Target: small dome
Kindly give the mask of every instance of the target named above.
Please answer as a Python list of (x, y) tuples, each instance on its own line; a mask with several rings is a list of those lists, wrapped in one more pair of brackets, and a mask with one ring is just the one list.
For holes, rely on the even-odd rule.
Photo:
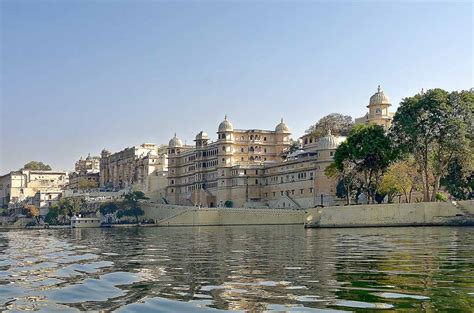
[(101, 155), (110, 155), (111, 154), (110, 151), (109, 151), (105, 149), (104, 148), (101, 152)]
[(227, 120), (227, 116), (225, 116), (225, 118), (223, 122), (221, 122), (218, 128), (218, 132), (226, 132), (233, 131), (233, 127), (232, 123), (231, 123)]
[(196, 135), (196, 140), (208, 140), (209, 138), (208, 134), (206, 132), (202, 131), (200, 132)]
[(275, 132), (282, 133), (290, 133), (290, 130), (286, 123), (284, 123), (283, 118), (282, 118), (280, 123), (276, 126), (275, 131)]
[(380, 85), (379, 85), (376, 93), (370, 97), (369, 106), (374, 105), (386, 104), (390, 105), (390, 102), (388, 96), (384, 94), (383, 90), (381, 90)]
[(174, 136), (169, 142), (169, 148), (174, 148), (181, 147), (183, 146), (182, 141), (176, 136), (176, 132)]
[(333, 135), (332, 135), (330, 130), (329, 129), (327, 135), (319, 139), (318, 146), (318, 150), (329, 150), (336, 149), (343, 140), (338, 139), (342, 137), (337, 137)]

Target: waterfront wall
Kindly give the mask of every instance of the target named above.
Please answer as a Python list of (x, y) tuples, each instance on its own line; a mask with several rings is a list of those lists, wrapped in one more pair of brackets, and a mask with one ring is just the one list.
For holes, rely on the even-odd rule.
[(359, 227), (382, 226), (407, 226), (440, 225), (450, 226), (451, 225), (474, 225), (474, 200), (453, 203), (449, 202), (436, 202), (414, 203), (367, 205), (362, 205), (316, 208), (306, 209), (305, 224), (306, 227)]
[(144, 218), (149, 219), (153, 219), (158, 226), (191, 226), (220, 225), (249, 225), (294, 224), (304, 225), (305, 210), (279, 209), (261, 209), (239, 208), (201, 208), (169, 205), (156, 204), (144, 207), (145, 214)]

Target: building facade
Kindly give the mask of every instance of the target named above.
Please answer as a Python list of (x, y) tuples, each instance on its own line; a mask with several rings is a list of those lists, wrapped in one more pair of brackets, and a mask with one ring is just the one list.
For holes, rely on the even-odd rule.
[(170, 140), (168, 148), (169, 164), (168, 186), (166, 199), (169, 203), (181, 205), (249, 207), (296, 208), (312, 206), (320, 201), (319, 195), (332, 200), (335, 190), (334, 182), (329, 182), (324, 173), (325, 167), (332, 162), (332, 156), (341, 140), (331, 134), (321, 139), (319, 145), (303, 145), (299, 151), (289, 154), (286, 158), (282, 157), (291, 144), (289, 127), (282, 120), (274, 130), (262, 130), (254, 129), (244, 130), (234, 129), (233, 125), (225, 118), (218, 128), (216, 141), (211, 142), (208, 135), (202, 131), (196, 135), (195, 145), (183, 145), (181, 140), (175, 136)]
[(21, 170), (8, 173), (0, 177), (0, 205), (3, 207), (9, 207), (26, 204), (34, 204), (39, 208), (41, 212), (47, 212), (48, 208), (52, 206), (60, 197), (64, 188), (68, 185), (68, 173), (63, 171), (39, 170)]
[(84, 160), (81, 156), (80, 158), (75, 164), (75, 172), (78, 173), (98, 173), (100, 170), (100, 157), (98, 156), (91, 156), (89, 153), (88, 155)]
[(166, 147), (161, 147), (154, 144), (145, 143), (141, 145), (127, 148), (119, 152), (113, 154), (104, 149), (101, 153), (100, 165), (99, 184), (101, 188), (115, 190), (134, 188), (149, 193), (165, 188), (167, 184), (166, 175), (168, 167), (168, 161), (166, 151)]
[(74, 190), (83, 189), (91, 189), (98, 188), (99, 186), (100, 160), (100, 156), (90, 156), (90, 154), (84, 159), (81, 157), (75, 164), (75, 171), (69, 174), (69, 182), (68, 189)]
[(362, 117), (354, 119), (356, 124), (366, 124), (373, 123), (382, 126), (387, 129), (390, 128), (393, 119), (394, 113), (389, 111), (391, 105), (390, 101), (388, 97), (384, 92), (379, 85), (376, 93), (371, 96), (367, 108), (370, 110)]

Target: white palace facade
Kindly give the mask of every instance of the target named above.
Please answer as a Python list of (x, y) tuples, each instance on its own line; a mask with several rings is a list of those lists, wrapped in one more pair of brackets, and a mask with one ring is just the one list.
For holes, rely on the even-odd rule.
[(212, 207), (216, 206), (243, 207), (300, 208), (313, 206), (320, 203), (322, 194), (325, 204), (332, 203), (336, 185), (324, 175), (324, 168), (331, 163), (333, 154), (341, 138), (329, 134), (319, 140), (319, 145), (302, 145), (300, 149), (284, 157), (281, 156), (291, 145), (290, 130), (283, 120), (272, 130), (246, 129), (235, 129), (230, 121), (225, 118), (218, 128), (216, 141), (211, 142), (207, 134), (202, 131), (196, 135), (195, 145), (183, 145), (181, 140), (175, 136), (170, 140), (168, 148), (169, 162), (167, 200), (172, 204)]
[[(290, 129), (283, 120), (272, 130), (250, 129), (236, 129), (226, 116), (217, 129), (217, 141), (211, 141), (207, 133), (201, 131), (195, 136), (195, 145), (186, 145), (175, 135), (168, 143), (168, 185), (165, 199), (168, 204), (210, 207), (256, 207), (279, 208), (306, 208), (318, 205), (335, 205), (337, 180), (328, 178), (324, 173), (326, 167), (332, 163), (335, 150), (346, 137), (334, 136), (329, 129), (324, 137), (317, 138), (310, 134), (299, 137), (297, 150), (288, 154), (292, 145)], [(387, 127), (391, 124), (393, 113), (389, 112), (390, 102), (380, 87), (370, 99), (368, 107), (369, 111), (363, 118), (356, 119), (356, 123), (375, 123)]]

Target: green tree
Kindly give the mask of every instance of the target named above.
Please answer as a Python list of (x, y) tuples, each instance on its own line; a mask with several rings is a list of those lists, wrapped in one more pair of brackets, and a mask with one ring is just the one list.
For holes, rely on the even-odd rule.
[(343, 166), (338, 169), (335, 161), (325, 168), (325, 173), (326, 177), (338, 180), (338, 184), (336, 190), (336, 196), (340, 198), (346, 198), (346, 205), (351, 205), (351, 200), (354, 195), (356, 188), (357, 174), (353, 167), (347, 162), (343, 162)]
[(85, 201), (86, 200), (81, 197), (72, 197), (68, 198), (63, 198), (58, 202), (60, 202), (60, 206), (64, 206), (68, 216), (71, 217), (80, 213), (82, 212), (85, 207)]
[(393, 148), (391, 141), (385, 132), (383, 127), (375, 124), (367, 125), (356, 125), (351, 131), (346, 141), (341, 144), (337, 149), (334, 156), (334, 160), (335, 166), (339, 173), (345, 173), (345, 176), (350, 176), (352, 181), (357, 178), (362, 182), (362, 189), (367, 195), (367, 201), (373, 203), (375, 199), (375, 194), (383, 174), (388, 167), (397, 157), (397, 150)]
[(52, 225), (63, 224), (66, 222), (66, 217), (68, 213), (66, 208), (64, 206), (60, 206), (59, 203), (58, 203), (49, 208), (48, 212), (45, 217), (45, 222)]
[(388, 202), (389, 203), (393, 203), (393, 201), (394, 197), (402, 193), (402, 189), (396, 177), (390, 173), (384, 175), (378, 188), (378, 193), (382, 195), (387, 196)]
[(134, 216), (137, 224), (139, 221), (139, 216), (144, 215), (144, 211), (141, 207), (141, 201), (150, 199), (145, 196), (144, 192), (138, 191), (132, 191), (124, 195), (123, 208), (119, 211), (117, 215), (120, 219), (121, 216)]
[(58, 206), (54, 206), (49, 208), (48, 212), (45, 217), (45, 222), (51, 225), (55, 225), (59, 224), (59, 210)]
[(445, 175), (441, 181), (441, 185), (445, 187), (448, 192), (457, 199), (461, 200), (465, 200), (474, 199), (474, 170), (472, 165), (474, 162), (472, 159), (470, 163), (464, 162), (459, 162), (456, 160), (449, 165), (447, 175)]
[(337, 113), (332, 113), (322, 118), (315, 124), (309, 127), (306, 131), (306, 133), (311, 134), (318, 138), (326, 135), (329, 129), (333, 134), (341, 136), (347, 136), (352, 128), (354, 124), (352, 117), (344, 115)]
[[(470, 91), (454, 92), (450, 93), (441, 89), (433, 89), (421, 94), (403, 99), (394, 117), (392, 128), (393, 138), (400, 148), (413, 154), (422, 177), (424, 201), (435, 201), (440, 185), (441, 179), (447, 174), (449, 165), (456, 159), (465, 160), (467, 156), (472, 155), (471, 144), (474, 128), (474, 93)], [(433, 175), (433, 182), (430, 184), (430, 175)]]
[(114, 202), (106, 202), (100, 206), (99, 210), (102, 215), (112, 214), (116, 213), (119, 209), (119, 206)]
[[(421, 177), (417, 170), (416, 163), (412, 157), (408, 157), (391, 164), (383, 176), (378, 192), (388, 196), (388, 202), (392, 202), (394, 197), (398, 194), (402, 194), (404, 196), (406, 204), (411, 202), (412, 194), (415, 190), (421, 190)], [(431, 177), (429, 181), (432, 181)]]
[(51, 166), (46, 164), (42, 162), (34, 161), (30, 161), (23, 166), (23, 169), (28, 170), (51, 170)]

